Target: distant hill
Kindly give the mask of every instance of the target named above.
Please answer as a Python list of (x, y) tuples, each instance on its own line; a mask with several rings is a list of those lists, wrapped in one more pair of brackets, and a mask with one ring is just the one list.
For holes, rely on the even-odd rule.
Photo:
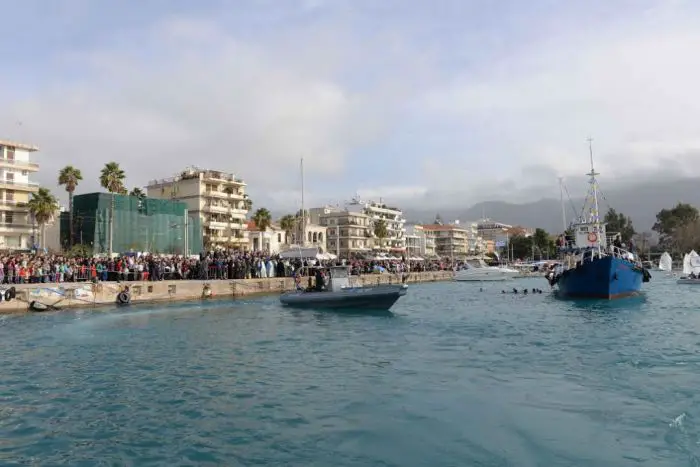
[[(661, 209), (673, 207), (679, 202), (689, 203), (700, 207), (700, 179), (681, 179), (659, 182), (649, 182), (603, 192), (604, 197), (600, 201), (600, 209), (603, 214), (610, 207), (631, 217), (637, 231), (649, 231), (655, 222), (656, 215)], [(480, 220), (484, 214), (490, 219), (509, 224), (543, 228), (549, 232), (558, 232), (562, 230), (562, 213), (561, 204), (558, 199), (542, 199), (535, 202), (520, 204), (497, 201), (490, 201), (478, 203), (467, 209), (453, 209), (430, 210), (405, 208), (405, 214), (408, 220), (414, 222), (432, 222), (438, 213), (445, 223), (458, 218), (462, 222)], [(573, 218), (574, 212), (570, 202), (565, 200), (567, 222)], [(583, 204), (583, 196), (572, 200), (578, 215)]]

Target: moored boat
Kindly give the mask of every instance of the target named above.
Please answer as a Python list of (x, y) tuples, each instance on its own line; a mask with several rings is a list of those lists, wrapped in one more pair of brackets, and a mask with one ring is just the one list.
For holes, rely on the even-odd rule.
[[(581, 215), (577, 222), (572, 224), (573, 242), (564, 241), (560, 248), (562, 263), (554, 268), (546, 275), (551, 287), (557, 287), (557, 294), (564, 298), (587, 298), (614, 299), (637, 294), (641, 291), (642, 283), (650, 281), (651, 275), (643, 266), (639, 258), (633, 253), (624, 249), (619, 241), (616, 245), (606, 236), (606, 225), (600, 221), (598, 201), (597, 173), (594, 168), (592, 150), (589, 146), (591, 169), (589, 176), (590, 189)], [(584, 213), (590, 213), (587, 217)]]
[[(299, 284), (296, 291), (286, 292), (280, 296), (281, 303), (288, 306), (308, 308), (355, 309), (361, 309), (379, 311), (389, 310), (399, 298), (407, 293), (408, 286), (404, 283), (400, 284), (381, 284), (370, 286), (351, 286), (350, 281), (349, 270), (348, 266), (332, 266), (327, 268), (315, 268), (316, 272), (316, 286), (303, 289)], [(322, 269), (328, 271), (328, 281), (321, 272)]]
[(661, 271), (669, 273), (672, 271), (672, 259), (671, 255), (667, 252), (664, 252), (659, 259), (658, 270)]
[(481, 259), (469, 260), (465, 261), (462, 267), (455, 272), (454, 281), (503, 281), (511, 279), (519, 275), (520, 271), (511, 268), (498, 266), (489, 266)]
[(700, 285), (700, 255), (693, 250), (689, 254), (684, 255), (682, 276), (677, 280), (677, 284), (688, 285)]

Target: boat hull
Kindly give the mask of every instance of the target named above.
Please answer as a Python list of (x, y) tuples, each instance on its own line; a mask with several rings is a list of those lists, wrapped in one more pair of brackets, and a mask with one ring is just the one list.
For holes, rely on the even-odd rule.
[(562, 273), (557, 282), (559, 296), (566, 298), (588, 298), (611, 299), (621, 298), (638, 294), (641, 290), (644, 274), (643, 270), (637, 267), (631, 262), (621, 258), (609, 256), (586, 262)]
[(337, 292), (329, 291), (315, 292), (297, 291), (284, 293), (280, 297), (280, 301), (283, 305), (301, 308), (348, 309), (363, 309), (380, 311), (389, 310), (399, 298), (407, 293), (407, 285), (380, 285), (372, 286), (346, 288)]
[(676, 281), (677, 284), (694, 285), (700, 285), (700, 279), (681, 278)]

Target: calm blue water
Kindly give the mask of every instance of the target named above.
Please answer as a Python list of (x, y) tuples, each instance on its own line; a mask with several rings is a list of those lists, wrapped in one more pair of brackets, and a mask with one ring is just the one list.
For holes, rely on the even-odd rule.
[[(644, 297), (603, 305), (561, 302), (546, 294), (525, 296), (501, 295), (502, 284), (484, 285), (448, 282), (413, 286), (391, 315), (367, 316), (282, 309), (274, 297), (242, 301), (132, 308), (128, 310), (63, 312), (0, 318), (0, 465), (49, 465), (404, 466), (698, 466), (700, 457), (700, 287), (678, 286), (670, 279), (654, 278)], [(540, 280), (520, 283), (544, 287)]]

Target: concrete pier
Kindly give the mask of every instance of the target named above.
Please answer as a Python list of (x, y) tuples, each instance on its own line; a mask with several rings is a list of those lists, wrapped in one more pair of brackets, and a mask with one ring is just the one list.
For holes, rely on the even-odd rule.
[[(118, 295), (125, 286), (130, 288), (132, 304), (158, 302), (183, 301), (214, 298), (232, 298), (265, 294), (278, 294), (294, 289), (294, 279), (287, 277), (261, 279), (201, 281), (197, 280), (182, 280), (147, 282), (142, 281), (86, 283), (52, 283), (15, 285), (16, 298), (9, 301), (0, 301), (0, 314), (28, 312), (32, 300), (54, 309), (67, 309), (115, 305)], [(434, 272), (414, 272), (409, 275), (406, 283), (417, 283), (450, 280), (455, 276), (452, 271), (438, 271)], [(391, 284), (401, 283), (401, 274), (384, 274), (353, 276), (358, 285)], [(308, 278), (304, 277), (302, 281), (303, 287), (307, 285)], [(9, 289), (8, 285), (3, 285), (0, 289)]]

